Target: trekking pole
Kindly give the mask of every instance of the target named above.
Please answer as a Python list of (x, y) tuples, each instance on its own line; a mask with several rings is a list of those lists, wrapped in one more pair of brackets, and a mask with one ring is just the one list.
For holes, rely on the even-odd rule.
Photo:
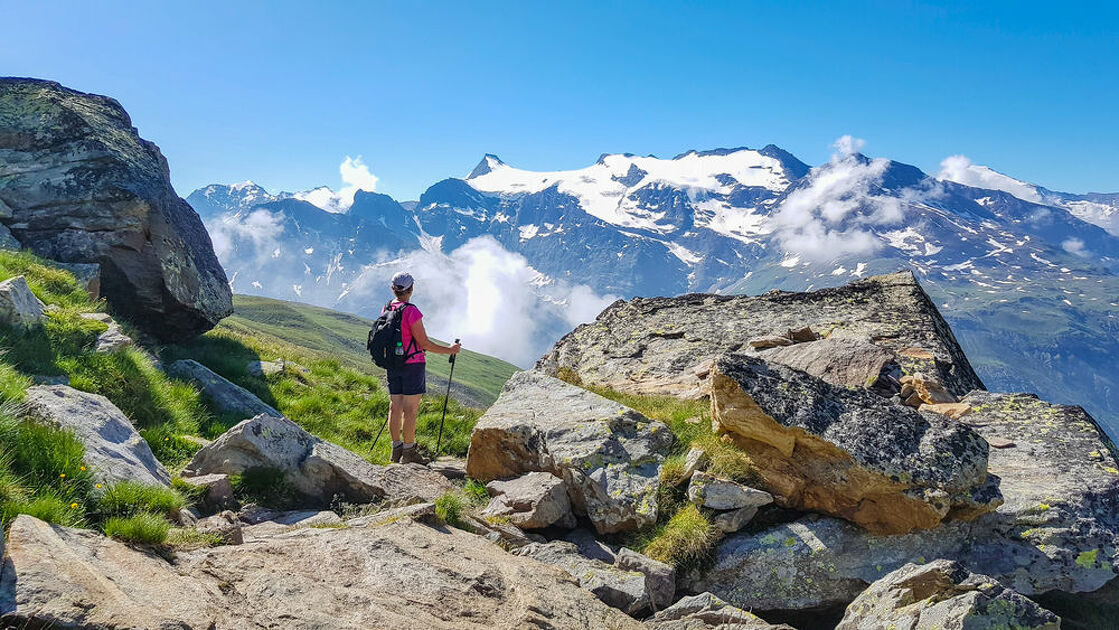
[(378, 442), (389, 420), (388, 414), (386, 415), (386, 419), (378, 433), (375, 439), (372, 447), (370, 452), (372, 453), (375, 449)]
[[(445, 397), (439, 431), (435, 456), (438, 457), (441, 449), (441, 440), (447, 408), (455, 364), (456, 354), (449, 355), (449, 361), (451, 365), (450, 371), (448, 379), (447, 393)], [(455, 344), (460, 344), (460, 339), (455, 338)]]

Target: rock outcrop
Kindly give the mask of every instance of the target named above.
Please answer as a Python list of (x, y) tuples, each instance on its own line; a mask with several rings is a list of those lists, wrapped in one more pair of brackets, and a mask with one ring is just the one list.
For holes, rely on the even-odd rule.
[(740, 606), (756, 610), (800, 610), (848, 604), (871, 583), (910, 562), (919, 564), (940, 558), (954, 560), (970, 570), (994, 578), (1023, 595), (1086, 594), (1114, 583), (1119, 571), (1119, 469), (1116, 450), (1091, 417), (1080, 408), (1048, 404), (1031, 395), (973, 392), (962, 400), (975, 410), (962, 419), (986, 440), (1004, 439), (1017, 446), (989, 451), (989, 475), (998, 477), (1005, 502), (995, 511), (969, 522), (949, 521), (934, 529), (893, 536), (878, 536), (842, 520), (812, 515), (791, 522), (729, 537), (717, 549), (714, 569), (701, 576), (695, 573), (685, 580), (690, 591), (708, 590)]
[(772, 291), (757, 297), (693, 294), (670, 298), (638, 298), (613, 303), (590, 324), (582, 325), (559, 341), (550, 353), (538, 362), (537, 367), (552, 375), (565, 374), (588, 383), (635, 393), (698, 396), (705, 393), (704, 381), (694, 369), (720, 354), (747, 349), (751, 338), (777, 334), (787, 339), (788, 330), (796, 331), (808, 327), (830, 339), (858, 339), (893, 351), (904, 372), (922, 371), (937, 376), (957, 397), (983, 387), (944, 319), (910, 272), (865, 278), (845, 286), (802, 293)]
[(25, 248), (47, 258), (67, 263), (95, 263), (100, 265), (100, 289), (115, 311), (160, 340), (178, 340), (206, 331), (232, 312), (231, 291), (200, 218), (170, 185), (168, 163), (155, 144), (140, 138), (127, 113), (115, 99), (78, 92), (48, 81), (0, 77), (0, 189), (0, 200), (11, 213), (0, 220)]
[(337, 495), (354, 502), (393, 501), (430, 501), (453, 488), (445, 477), (416, 464), (376, 466), (344, 448), (314, 437), (287, 418), (261, 415), (239, 423), (198, 452), (182, 473), (185, 478), (219, 473), (229, 475), (257, 468), (282, 470), (291, 484), (308, 498), (323, 504), (328, 503)]
[(580, 554), (574, 544), (562, 541), (555, 541), (547, 543), (532, 543), (518, 549), (513, 553), (561, 568), (584, 588), (606, 604), (632, 615), (640, 615), (653, 611), (653, 596), (644, 573), (634, 570), (628, 570), (609, 565), (599, 560), (588, 558)]
[(923, 565), (908, 564), (874, 583), (848, 606), (846, 614), (835, 630), (878, 630), (882, 628), (904, 628), (914, 630), (930, 630), (946, 628), (1013, 628), (1019, 630), (1060, 630), (1060, 619), (1056, 615), (987, 576), (973, 573), (952, 561), (939, 560)]
[(560, 569), (506, 553), (478, 536), (455, 529), (438, 530), (403, 518), (383, 527), (309, 528), (257, 539), (248, 544), (180, 552), (174, 565), (155, 555), (139, 551), (90, 531), (60, 528), (23, 515), (12, 524), (8, 544), (9, 561), (0, 578), (0, 622), (17, 627), (152, 628), (208, 629), (213, 628), (429, 628), (435, 630), (530, 628), (639, 630), (643, 625), (595, 599)]
[(24, 276), (17, 276), (0, 283), (0, 323), (16, 327), (28, 328), (40, 324), (44, 317), (45, 306), (34, 294), (28, 285)]
[(511, 378), (497, 401), (479, 420), (472, 433), (467, 463), (467, 475), (483, 481), (508, 478), (535, 471), (550, 472), (566, 482), (576, 511), (587, 515), (600, 533), (634, 530), (656, 521), (660, 466), (674, 439), (668, 427), (622, 405), (538, 372), (521, 372)]
[(171, 477), (167, 470), (154, 456), (149, 445), (139, 434), (125, 415), (105, 397), (80, 391), (64, 385), (38, 385), (27, 388), (25, 401), (25, 416), (33, 421), (70, 431), (85, 447), (85, 461), (97, 479), (105, 483), (128, 481), (157, 485), (170, 485)]
[(724, 355), (717, 360), (711, 376), (712, 423), (749, 455), (766, 488), (781, 506), (840, 516), (876, 533), (899, 533), (935, 527), (948, 516), (970, 518), (995, 508), (1001, 499), (993, 479), (987, 484), (987, 443), (968, 427), (938, 415), (924, 415), (861, 389), (835, 386), (798, 370), (746, 355)]
[(174, 361), (167, 368), (168, 374), (195, 383), (218, 410), (224, 413), (245, 418), (261, 415), (278, 417), (284, 415), (247, 390), (229, 381), (198, 362), (190, 359)]

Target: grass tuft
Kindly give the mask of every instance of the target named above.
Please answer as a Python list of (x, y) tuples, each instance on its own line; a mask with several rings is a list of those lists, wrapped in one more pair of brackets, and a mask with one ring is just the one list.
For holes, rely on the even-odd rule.
[(170, 529), (170, 523), (161, 515), (146, 512), (142, 512), (131, 516), (112, 517), (105, 521), (102, 527), (103, 532), (110, 537), (127, 543), (150, 545), (159, 545), (166, 542)]
[(129, 516), (141, 513), (150, 513), (168, 515), (175, 513), (189, 505), (187, 499), (174, 488), (142, 484), (130, 481), (124, 481), (110, 485), (99, 498), (97, 504), (98, 511), (105, 516)]
[(700, 566), (711, 558), (714, 544), (719, 540), (719, 533), (707, 520), (696, 506), (689, 504), (677, 512), (655, 535), (645, 546), (643, 552), (650, 557), (674, 566), (679, 572)]
[(456, 491), (448, 491), (436, 499), (435, 506), (436, 517), (442, 522), (448, 525), (459, 528), (464, 528), (462, 517), (467, 506), (462, 494)]
[(472, 505), (484, 505), (488, 503), (490, 499), (488, 491), (485, 484), (475, 479), (468, 479), (465, 484), (463, 490)]

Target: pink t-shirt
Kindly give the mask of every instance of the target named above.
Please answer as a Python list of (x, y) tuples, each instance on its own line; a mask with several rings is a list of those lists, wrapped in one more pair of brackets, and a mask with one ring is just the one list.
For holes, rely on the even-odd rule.
[[(413, 325), (422, 319), (423, 315), (415, 305), (406, 306), (403, 312), (401, 325), (403, 346), (406, 354), (416, 352), (418, 353), (406, 360), (405, 364), (422, 363), (426, 363), (425, 352), (417, 345), (413, 347), (413, 339), (411, 330)], [(395, 299), (390, 303), (394, 308), (401, 303)]]

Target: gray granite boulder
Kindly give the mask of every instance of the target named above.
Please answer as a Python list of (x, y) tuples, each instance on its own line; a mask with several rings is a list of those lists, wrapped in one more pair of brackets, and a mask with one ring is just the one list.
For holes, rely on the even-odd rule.
[(656, 521), (660, 467), (674, 439), (668, 427), (622, 405), (538, 372), (521, 372), (511, 378), (495, 404), (480, 418), (473, 431), (467, 462), (467, 475), (483, 481), (512, 477), (534, 471), (548, 472), (565, 480), (576, 512), (586, 514), (600, 533), (634, 530)]
[(773, 502), (773, 498), (770, 493), (752, 488), (729, 480), (719, 478), (704, 472), (695, 472), (691, 477), (687, 492), (689, 500), (699, 506), (715, 510), (737, 510), (743, 508), (758, 508)]
[(171, 480), (169, 472), (154, 456), (149, 445), (139, 434), (126, 416), (105, 397), (80, 391), (64, 385), (37, 385), (28, 388), (25, 400), (25, 415), (29, 420), (70, 431), (85, 447), (85, 460), (95, 478), (106, 484), (125, 481), (154, 485), (169, 485)]
[(139, 137), (127, 113), (115, 99), (75, 91), (50, 81), (0, 77), (0, 177), (0, 196), (12, 212), (4, 222), (23, 246), (46, 258), (68, 263), (95, 263), (101, 266), (101, 292), (119, 314), (161, 340), (185, 339), (209, 329), (232, 312), (231, 289), (198, 214), (172, 189), (167, 161), (154, 144)]
[(54, 527), (25, 515), (12, 522), (7, 545), (8, 558), (0, 575), (0, 626), (22, 628), (164, 628), (168, 629), (253, 628), (423, 628), (433, 630), (486, 630), (494, 628), (526, 628), (639, 630), (645, 626), (587, 593), (563, 570), (507, 553), (479, 536), (453, 528), (435, 528), (404, 518), (377, 527), (307, 528), (254, 540), (245, 544), (177, 552), (174, 564), (152, 553), (119, 543), (92, 531)]
[(198, 452), (182, 473), (185, 478), (218, 473), (230, 475), (254, 468), (268, 468), (283, 471), (288, 481), (300, 492), (320, 504), (327, 504), (337, 495), (354, 502), (391, 501), (431, 501), (453, 487), (442, 475), (415, 464), (382, 466), (373, 465), (348, 450), (313, 436), (286, 418), (261, 415), (238, 424)]
[(897, 365), (894, 351), (866, 340), (847, 338), (832, 338), (819, 340), (766, 351), (758, 354), (768, 362), (778, 363), (800, 370), (834, 385), (853, 388), (870, 388), (876, 385), (885, 371), (887, 376), (896, 368), (897, 376), (900, 376), (900, 369)]
[(864, 390), (832, 385), (807, 373), (747, 355), (733, 354), (719, 356), (711, 373), (712, 424), (748, 454), (761, 480), (760, 487), (772, 493), (778, 505), (843, 517), (876, 533), (899, 533), (936, 527), (947, 517), (969, 519), (995, 508), (1001, 500), (994, 480), (987, 479), (988, 444), (972, 429), (937, 414), (923, 414)]
[(974, 392), (963, 399), (976, 410), (964, 418), (984, 439), (1007, 439), (1018, 446), (990, 451), (989, 474), (999, 478), (1005, 501), (997, 510), (969, 522), (949, 521), (934, 529), (890, 536), (875, 535), (846, 521), (813, 515), (791, 522), (728, 537), (717, 547), (714, 567), (704, 574), (690, 573), (685, 581), (690, 591), (710, 591), (741, 607), (757, 610), (795, 610), (848, 604), (871, 583), (909, 563), (922, 564), (938, 558), (954, 560), (975, 573), (986, 574), (1027, 597), (1067, 595), (1075, 599), (1119, 582), (1119, 469), (1115, 447), (1083, 408), (1049, 404), (1030, 395)]
[(793, 630), (789, 625), (773, 625), (747, 611), (729, 604), (711, 593), (702, 593), (682, 598), (670, 607), (659, 612), (646, 624), (652, 630)]
[(614, 566), (625, 571), (636, 572), (645, 575), (645, 585), (653, 610), (660, 610), (669, 606), (675, 601), (676, 587), (676, 571), (674, 567), (665, 563), (658, 561), (623, 546), (615, 556)]
[(45, 306), (34, 294), (30, 289), (24, 276), (17, 276), (0, 283), (0, 323), (16, 327), (28, 328), (40, 324), (44, 318)]
[(648, 589), (645, 573), (634, 570), (628, 570), (609, 565), (601, 561), (582, 556), (574, 544), (560, 541), (546, 543), (532, 543), (518, 549), (513, 553), (561, 568), (571, 575), (581, 587), (591, 592), (601, 601), (630, 615), (639, 615), (651, 611), (653, 605), (652, 596)]
[(689, 397), (706, 394), (705, 379), (693, 368), (723, 353), (748, 350), (748, 340), (778, 331), (808, 327), (830, 339), (849, 338), (868, 340), (895, 353), (904, 372), (924, 371), (937, 377), (958, 397), (983, 386), (946, 323), (910, 271), (865, 278), (844, 286), (800, 293), (772, 291), (760, 296), (734, 296), (694, 294), (665, 298), (637, 298), (613, 303), (591, 323), (582, 325), (559, 341), (536, 366), (552, 376), (564, 373), (587, 383), (639, 394), (668, 394)]
[(539, 472), (531, 472), (510, 481), (492, 481), (486, 486), (492, 498), (483, 515), (489, 517), (507, 517), (511, 523), (523, 529), (539, 529), (555, 525), (569, 528), (574, 527), (575, 521), (571, 508), (567, 486), (563, 480), (549, 473)]
[(82, 318), (100, 322), (105, 324), (109, 327), (97, 337), (94, 348), (95, 352), (106, 353), (115, 352), (134, 345), (134, 341), (126, 335), (121, 327), (110, 315), (103, 313), (82, 313)]
[(952, 628), (1003, 628), (1021, 630), (1060, 630), (1061, 624), (1058, 616), (989, 577), (971, 572), (953, 561), (937, 560), (924, 565), (908, 564), (878, 580), (851, 603), (836, 630), (878, 630), (884, 628), (904, 628), (914, 630), (928, 630)]
[(222, 377), (196, 361), (188, 359), (173, 362), (167, 368), (168, 374), (181, 379), (190, 381), (198, 385), (204, 393), (221, 412), (248, 418), (262, 414), (275, 417), (282, 416), (280, 412), (263, 402), (254, 394)]

